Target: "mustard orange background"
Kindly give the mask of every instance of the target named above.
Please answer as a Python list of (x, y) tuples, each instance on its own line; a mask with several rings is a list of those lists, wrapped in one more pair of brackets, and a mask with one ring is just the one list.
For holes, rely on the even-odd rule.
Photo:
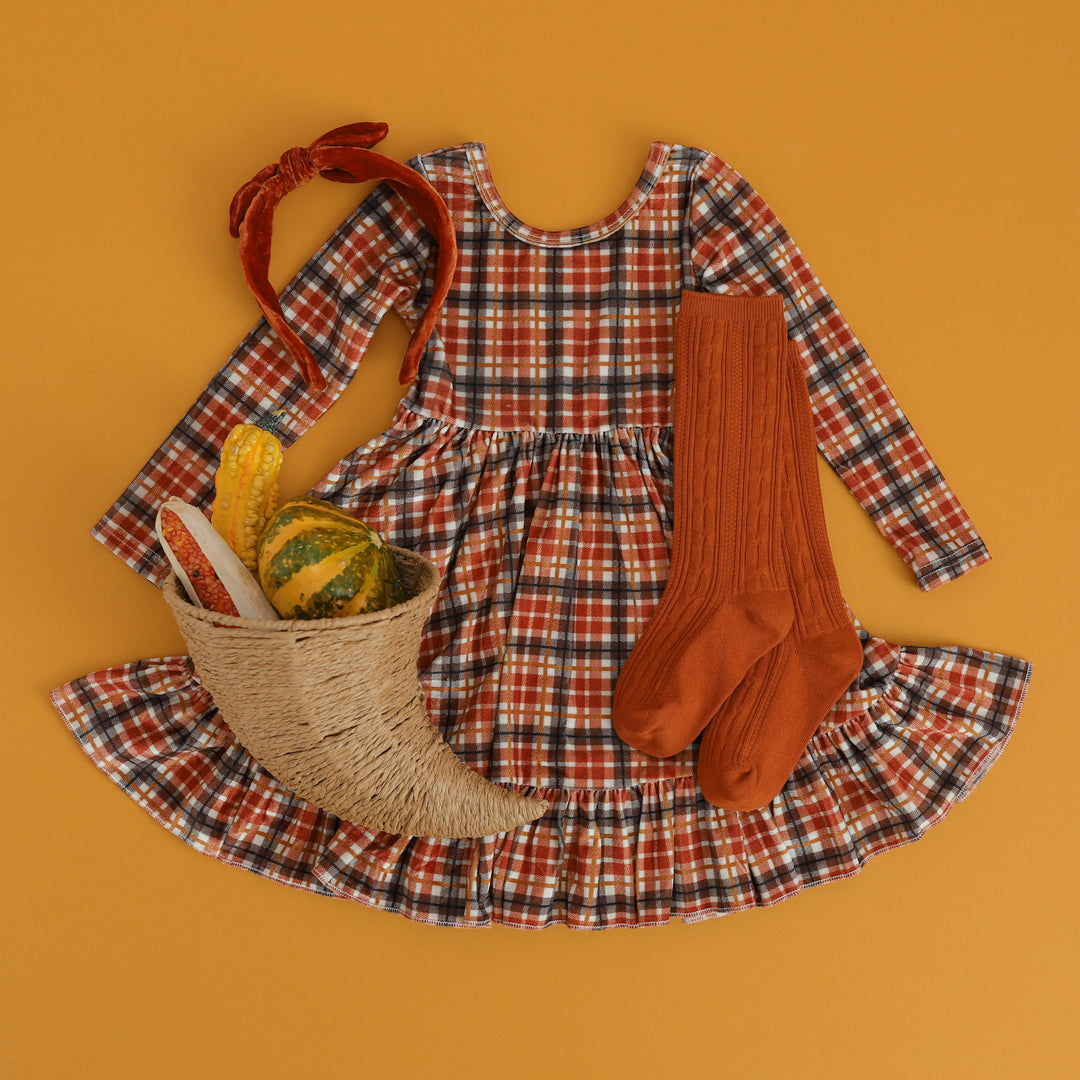
[[(3, 22), (3, 267), (4, 703), (3, 707), (4, 965), (0, 1075), (21, 1078), (376, 1076), (893, 1078), (1073, 1076), (1077, 1055), (1077, 435), (1077, 14), (1070, 2), (737, 3), (556, 0), (401, 4), (40, 0), (11, 8)], [(625, 197), (654, 138), (706, 147), (733, 163), (769, 200), (845, 313), (992, 548), (993, 563), (925, 595), (836, 478), (823, 471), (829, 525), (845, 595), (868, 629), (896, 642), (989, 648), (1034, 660), (1033, 685), (1010, 747), (976, 792), (919, 842), (872, 861), (862, 873), (766, 909), (699, 924), (630, 931), (453, 931), (287, 889), (200, 856), (160, 828), (86, 759), (47, 701), (51, 686), (120, 661), (184, 650), (159, 594), (90, 538), (89, 531), (257, 318), (225, 222), (232, 191), (287, 147), (359, 118), (389, 122), (385, 151), (397, 158), (474, 138), (485, 142), (502, 196), (530, 224), (560, 228), (597, 220)], [(394, 378), (407, 335), (389, 317), (348, 393), (288, 456), (282, 487), (303, 491), (339, 456), (384, 428), (402, 391)], [(282, 285), (360, 197), (356, 188), (317, 182), (290, 197), (278, 214), (274, 276)]]

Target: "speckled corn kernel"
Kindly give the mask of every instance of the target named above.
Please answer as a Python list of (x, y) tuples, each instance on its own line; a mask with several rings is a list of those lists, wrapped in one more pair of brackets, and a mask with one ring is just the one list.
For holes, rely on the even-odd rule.
[(195, 539), (176, 513), (164, 507), (160, 513), (161, 538), (169, 547), (187, 576), (201, 604), (208, 610), (224, 614), (235, 615), (239, 613), (228, 592)]

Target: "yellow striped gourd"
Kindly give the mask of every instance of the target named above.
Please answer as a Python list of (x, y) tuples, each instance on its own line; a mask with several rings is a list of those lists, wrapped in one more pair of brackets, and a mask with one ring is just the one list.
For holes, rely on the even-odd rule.
[(307, 496), (285, 501), (266, 525), (258, 545), (258, 574), (263, 590), (283, 619), (315, 619), (360, 614), (382, 609), (407, 599), (395, 557), (374, 529), (328, 502)]

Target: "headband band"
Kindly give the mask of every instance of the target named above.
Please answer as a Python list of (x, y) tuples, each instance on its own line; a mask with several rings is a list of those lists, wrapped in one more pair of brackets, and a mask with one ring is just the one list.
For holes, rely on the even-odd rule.
[(268, 277), (274, 208), (287, 193), (306, 184), (317, 175), (336, 182), (387, 181), (392, 189), (407, 200), (439, 246), (433, 296), (420, 322), (413, 331), (399, 377), (401, 385), (415, 379), (423, 352), (448, 293), (456, 265), (457, 248), (454, 227), (442, 198), (425, 178), (410, 167), (369, 149), (388, 134), (387, 124), (363, 122), (339, 127), (323, 135), (307, 147), (292, 147), (278, 161), (261, 170), (235, 194), (230, 209), (230, 233), (239, 239), (239, 251), (245, 278), (267, 320), (298, 365), (306, 384), (315, 392), (326, 388), (326, 380), (307, 346), (289, 326)]

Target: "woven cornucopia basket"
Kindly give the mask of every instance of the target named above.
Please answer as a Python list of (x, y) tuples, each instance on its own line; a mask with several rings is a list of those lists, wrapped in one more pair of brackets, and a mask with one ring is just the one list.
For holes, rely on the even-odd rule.
[(409, 599), (383, 611), (332, 619), (266, 621), (212, 613), (189, 603), (175, 575), (167, 579), (162, 590), (188, 646), (198, 677), (238, 740), (257, 761), (298, 796), (343, 819), (398, 835), (465, 839), (505, 832), (541, 816), (549, 805), (491, 783), (460, 761), (428, 718), (417, 672), (420, 636), (439, 587), (438, 571), (428, 559), (392, 545)]

